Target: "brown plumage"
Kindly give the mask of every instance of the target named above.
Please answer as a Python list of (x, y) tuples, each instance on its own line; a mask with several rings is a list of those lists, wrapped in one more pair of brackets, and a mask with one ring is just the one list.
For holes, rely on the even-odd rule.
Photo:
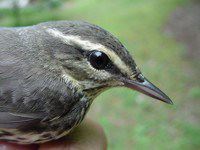
[(29, 27), (9, 28), (0, 28), (0, 140), (20, 143), (24, 144), (35, 143), (40, 143), (60, 138), (68, 133), (81, 122), (94, 98), (99, 94), (110, 87), (121, 86), (125, 86), (139, 91), (150, 96), (168, 103), (172, 103), (170, 99), (143, 76), (137, 67), (134, 61), (124, 46), (110, 33), (99, 27), (85, 22), (77, 21), (60, 21), (58, 22), (49, 22)]

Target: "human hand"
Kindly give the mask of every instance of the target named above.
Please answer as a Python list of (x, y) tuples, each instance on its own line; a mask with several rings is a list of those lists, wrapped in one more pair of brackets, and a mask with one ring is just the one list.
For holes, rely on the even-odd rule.
[(53, 141), (45, 143), (38, 145), (21, 145), (10, 143), (4, 142), (0, 142), (0, 150), (106, 150), (107, 148), (107, 143), (105, 134), (101, 126), (94, 122), (89, 119), (86, 118), (82, 123), (81, 125), (80, 125), (69, 134), (61, 139), (56, 141)]

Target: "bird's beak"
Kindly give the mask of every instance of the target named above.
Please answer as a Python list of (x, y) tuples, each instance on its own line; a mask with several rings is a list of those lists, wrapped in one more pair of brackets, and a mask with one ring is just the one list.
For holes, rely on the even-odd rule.
[(169, 104), (173, 104), (172, 100), (164, 93), (158, 88), (149, 81), (140, 73), (141, 74), (138, 74), (136, 78), (132, 79), (123, 78), (121, 81), (124, 83), (124, 86), (138, 91), (147, 95), (154, 98), (162, 101)]

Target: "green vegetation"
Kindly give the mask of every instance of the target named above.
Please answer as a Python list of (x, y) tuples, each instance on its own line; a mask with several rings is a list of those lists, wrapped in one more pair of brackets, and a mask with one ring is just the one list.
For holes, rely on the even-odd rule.
[[(182, 44), (178, 43), (172, 38), (164, 32), (164, 27), (171, 12), (177, 8), (177, 6), (182, 6), (187, 4), (189, 0), (97, 0), (72, 0), (68, 1), (60, 1), (59, 4), (47, 5), (47, 2), (43, 2), (43, 5), (35, 4), (26, 8), (21, 9), (20, 14), (20, 25), (30, 25), (49, 20), (83, 20), (97, 24), (111, 32), (119, 38), (130, 51), (144, 75), (166, 92), (173, 99), (175, 104), (172, 106), (167, 105), (130, 90), (121, 88), (117, 88), (109, 90), (100, 95), (94, 102), (88, 116), (92, 117), (102, 125), (108, 137), (109, 149), (114, 150), (120, 150), (125, 149), (129, 150), (134, 149), (140, 150), (145, 149), (166, 149), (187, 150), (198, 149), (200, 146), (200, 132), (198, 116), (200, 112), (197, 100), (200, 98), (200, 89), (198, 85), (199, 81), (195, 81), (197, 77), (191, 73), (194, 68), (191, 62), (184, 57), (186, 49)], [(0, 10), (0, 26), (11, 26), (15, 25), (12, 10)]]

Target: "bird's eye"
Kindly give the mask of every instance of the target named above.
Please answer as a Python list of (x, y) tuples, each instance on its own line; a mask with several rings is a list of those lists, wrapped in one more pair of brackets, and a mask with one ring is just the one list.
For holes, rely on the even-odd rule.
[(105, 69), (108, 64), (109, 64), (110, 60), (108, 56), (104, 53), (100, 51), (95, 50), (93, 51), (92, 51), (89, 55), (88, 59), (91, 65), (96, 69), (100, 70)]

